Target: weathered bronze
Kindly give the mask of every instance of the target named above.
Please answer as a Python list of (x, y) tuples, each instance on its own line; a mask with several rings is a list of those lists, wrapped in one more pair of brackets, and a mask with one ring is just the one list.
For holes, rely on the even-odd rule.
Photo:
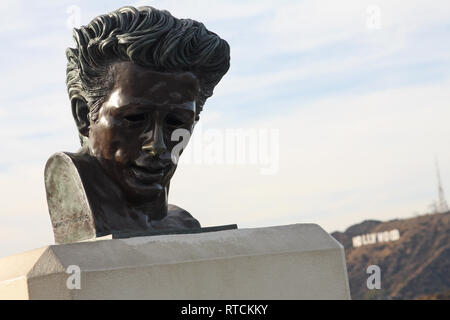
[(65, 243), (108, 235), (157, 234), (164, 230), (198, 230), (200, 223), (186, 211), (176, 206), (167, 204), (170, 181), (176, 169), (178, 157), (173, 152), (180, 139), (174, 139), (173, 133), (178, 129), (191, 135), (207, 97), (211, 96), (214, 88), (229, 68), (229, 47), (227, 42), (205, 28), (203, 24), (189, 19), (177, 19), (167, 12), (148, 7), (123, 7), (116, 11), (96, 18), (86, 26), (74, 30), (75, 48), (68, 48), (67, 85), (74, 119), (77, 125), (82, 146), (77, 153), (57, 153), (48, 160), (45, 171), (45, 182), (48, 204), (56, 242)]

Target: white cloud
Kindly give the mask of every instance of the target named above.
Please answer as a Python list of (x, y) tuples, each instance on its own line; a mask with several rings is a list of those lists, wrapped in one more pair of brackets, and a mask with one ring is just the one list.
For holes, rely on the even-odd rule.
[(165, 0), (147, 1), (143, 0), (132, 3), (132, 5), (136, 7), (143, 6), (152, 6), (158, 9), (168, 10), (172, 14), (179, 18), (187, 18), (196, 19), (205, 22), (211, 21), (232, 20), (245, 18), (249, 18), (268, 11), (273, 5), (273, 1), (263, 0), (249, 2), (239, 1), (202, 0), (187, 0), (183, 1), (169, 0)]
[(0, 22), (0, 32), (11, 32), (25, 29), (29, 26), (29, 22), (21, 14), (25, 10), (24, 6), (27, 5), (23, 2), (12, 0), (5, 0), (0, 2), (0, 12), (4, 13)]
[[(304, 50), (339, 42), (357, 39), (361, 41), (373, 37), (373, 33), (383, 34), (377, 39), (390, 39), (392, 34), (400, 35), (442, 24), (447, 22), (450, 15), (450, 5), (448, 1), (438, 0), (431, 5), (428, 1), (418, 0), (405, 2), (398, 0), (383, 0), (374, 2), (369, 0), (355, 0), (335, 1), (331, 0), (321, 1), (308, 0), (299, 2), (289, 2), (276, 8), (272, 18), (261, 23), (260, 32), (269, 36), (267, 40), (272, 42), (273, 48), (278, 51)], [(367, 28), (367, 20), (371, 18), (371, 14), (367, 9), (375, 4), (380, 10), (380, 29), (376, 31)]]

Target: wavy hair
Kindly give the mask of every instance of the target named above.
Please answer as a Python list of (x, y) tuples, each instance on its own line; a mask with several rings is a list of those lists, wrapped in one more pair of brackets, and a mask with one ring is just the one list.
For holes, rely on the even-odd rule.
[(118, 61), (130, 61), (144, 67), (148, 67), (155, 71), (166, 72), (186, 71), (194, 73), (199, 80), (200, 88), (196, 112), (197, 120), (205, 102), (213, 93), (214, 88), (229, 69), (230, 61), (230, 49), (227, 42), (214, 33), (208, 30), (202, 23), (189, 19), (178, 19), (172, 16), (168, 11), (156, 9), (148, 6), (136, 8), (127, 6), (107, 14), (98, 16), (87, 25), (73, 31), (76, 48), (68, 48), (66, 54), (68, 62), (66, 83), (70, 100), (81, 99), (85, 101), (89, 108), (89, 118), (92, 122), (97, 120), (99, 110), (112, 86), (112, 79), (109, 71), (112, 63)]

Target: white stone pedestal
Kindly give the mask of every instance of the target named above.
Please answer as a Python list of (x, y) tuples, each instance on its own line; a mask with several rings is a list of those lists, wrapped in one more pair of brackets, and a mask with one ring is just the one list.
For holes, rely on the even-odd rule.
[[(117, 240), (103, 240), (60, 245), (53, 245), (16, 255), (0, 259), (0, 299), (231, 299), (349, 299), (350, 295), (343, 247), (333, 238), (316, 224), (296, 224), (264, 228), (228, 230), (208, 233), (143, 237)], [(73, 289), (77, 284), (78, 274), (80, 289)]]

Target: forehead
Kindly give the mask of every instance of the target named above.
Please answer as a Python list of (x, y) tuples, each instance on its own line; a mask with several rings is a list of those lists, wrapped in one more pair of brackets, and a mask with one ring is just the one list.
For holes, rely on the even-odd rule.
[(111, 65), (111, 75), (113, 79), (114, 86), (112, 91), (120, 91), (121, 95), (148, 100), (156, 104), (165, 103), (181, 103), (189, 101), (195, 101), (199, 92), (199, 82), (196, 76), (190, 72), (160, 72), (154, 71), (149, 68), (143, 67), (130, 62), (119, 62)]

